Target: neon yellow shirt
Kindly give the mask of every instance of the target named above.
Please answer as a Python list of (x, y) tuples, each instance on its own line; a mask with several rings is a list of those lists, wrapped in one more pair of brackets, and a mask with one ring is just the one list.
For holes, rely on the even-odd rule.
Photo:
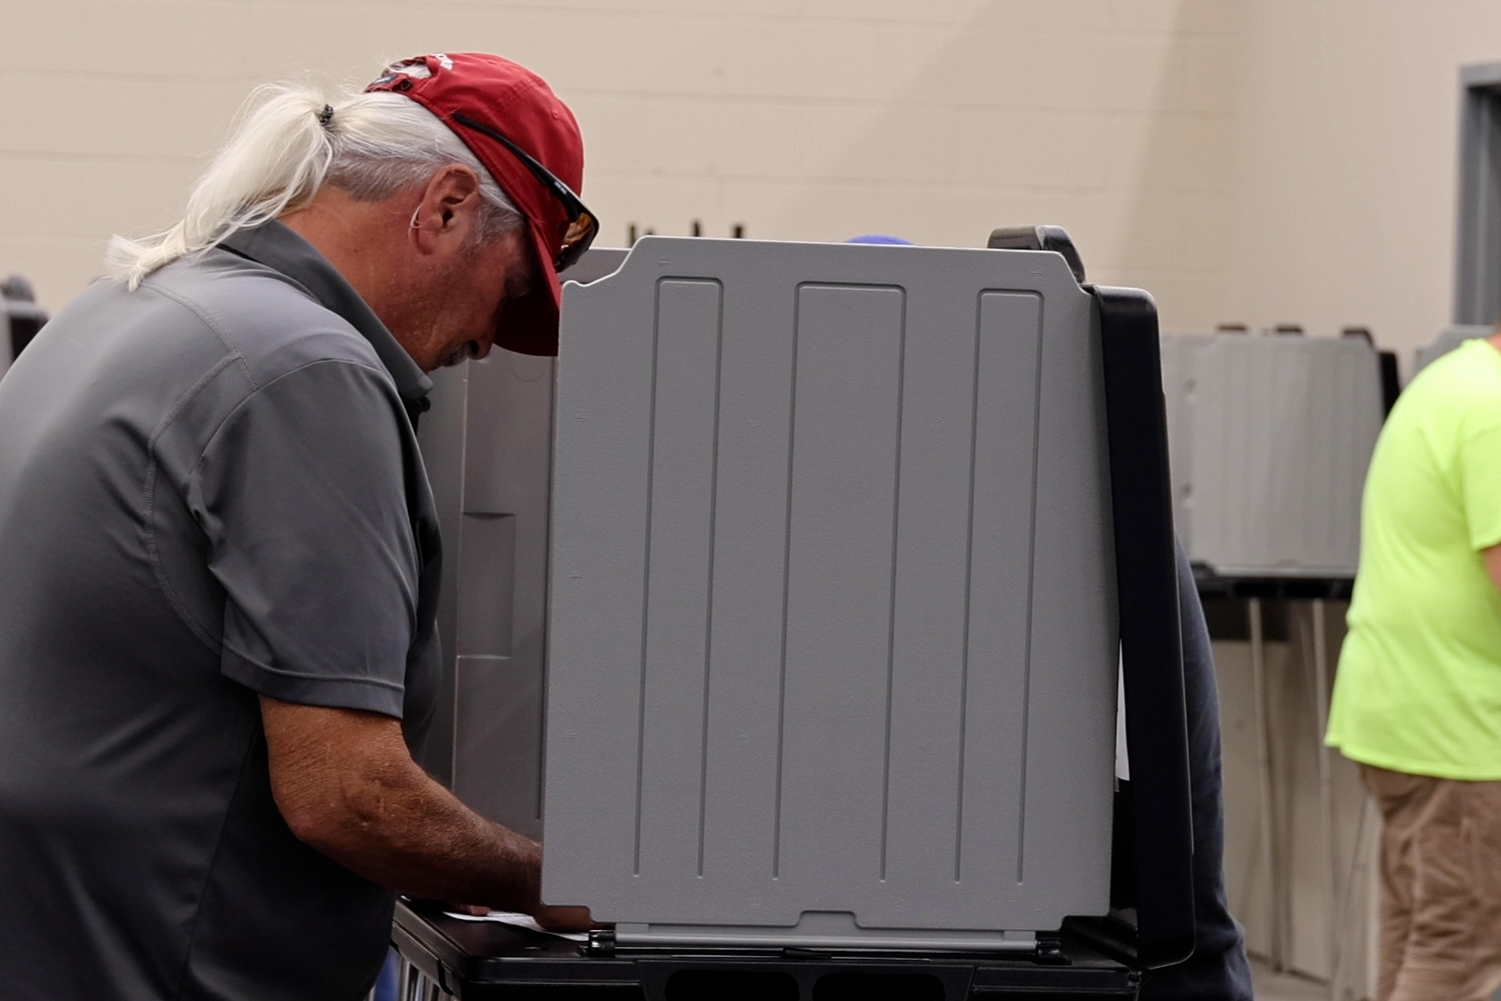
[(1485, 569), (1482, 550), (1501, 543), (1501, 353), (1485, 340), (1472, 340), (1425, 368), (1400, 396), (1379, 437), (1364, 486), (1360, 562), (1339, 663), (1326, 742), (1356, 761), (1407, 773), (1465, 780), (1501, 780), (1501, 595)]

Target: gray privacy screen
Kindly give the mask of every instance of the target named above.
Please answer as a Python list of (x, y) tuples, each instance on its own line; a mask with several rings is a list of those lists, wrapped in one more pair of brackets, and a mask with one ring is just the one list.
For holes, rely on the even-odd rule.
[(617, 940), (1008, 948), (1074, 914), (1104, 914), (1108, 903), (1117, 651), (1114, 573), (1099, 340), (1093, 305), (1056, 253), (650, 237), (639, 241), (616, 275), (565, 291), (556, 402), (548, 679), (544, 900), (592, 907), (596, 920), (619, 923)]
[(1358, 563), (1360, 503), (1367, 468), (1384, 418), (1378, 355), (1365, 338), (1314, 338), (1226, 333), (1209, 336), (1181, 335), (1163, 337), (1162, 358), (1177, 529), (1190, 559), (1224, 577), (1353, 578)]

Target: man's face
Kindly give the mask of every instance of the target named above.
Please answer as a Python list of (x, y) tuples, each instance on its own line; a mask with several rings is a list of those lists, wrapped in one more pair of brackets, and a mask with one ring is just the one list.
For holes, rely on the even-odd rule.
[(454, 165), (439, 170), (422, 188), (391, 199), (380, 236), (395, 239), (370, 275), (371, 290), (359, 289), (413, 360), (426, 372), (470, 358), (484, 358), (497, 338), (507, 301), (529, 293), (537, 273), (526, 226), (498, 237), (486, 232), (488, 213), (476, 174), (464, 166)]
[(529, 247), (523, 231), (477, 245), (469, 244), (433, 270), (424, 293), (423, 321), (404, 346), (425, 371), (460, 363), (469, 358), (485, 358), (497, 338), (507, 301), (529, 292), (533, 273)]
[(486, 235), (487, 212), (476, 173), (460, 164), (438, 170), (426, 184), (379, 201), (365, 201), (327, 185), (309, 206), (281, 217), (283, 222), (314, 245), (346, 278), (414, 361), (426, 372), (488, 353), (502, 329), (506, 303), (531, 292), (538, 269), (526, 228), (498, 237)]

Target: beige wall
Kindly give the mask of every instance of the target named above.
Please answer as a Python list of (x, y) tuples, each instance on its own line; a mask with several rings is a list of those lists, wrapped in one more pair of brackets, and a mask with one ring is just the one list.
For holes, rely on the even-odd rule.
[(102, 245), (111, 232), (145, 233), (171, 222), (191, 180), (255, 80), (292, 77), (364, 82), (389, 58), (449, 47), (502, 51), (542, 72), (579, 113), (588, 145), (587, 195), (606, 221), (605, 243), (624, 243), (627, 223), (680, 234), (697, 218), (713, 236), (740, 222), (752, 237), (836, 240), (861, 232), (891, 231), (921, 242), (973, 245), (994, 225), (1046, 221), (1069, 227), (1095, 280), (1144, 285), (1159, 298), (1165, 328), (1185, 331), (1232, 319), (1258, 326), (1293, 320), (1320, 334), (1357, 322), (1406, 352), (1448, 320), (1451, 281), (1457, 65), (1501, 57), (1501, 6), (1490, 0), (1364, 0), (584, 0), (524, 4), (467, 0), (285, 0), (5, 0), (0, 122), (0, 271), (29, 274), (54, 310), (99, 272)]
[(1260, 325), (1291, 319), (1323, 332), (1351, 323), (1369, 324), (1380, 341), (1409, 352), (1450, 320), (1453, 271), (1459, 65), (1501, 60), (1501, 5), (1491, 0), (1254, 0), (1245, 4), (1239, 39), (1241, 65), (1235, 150), (1236, 223), (1229, 258), (1233, 280), (1224, 313)]
[(605, 219), (604, 243), (623, 244), (628, 223), (679, 234), (700, 218), (708, 235), (726, 235), (737, 221), (754, 237), (836, 240), (871, 230), (897, 233), (920, 242), (977, 245), (994, 225), (1047, 221), (1069, 227), (1095, 279), (1145, 285), (1158, 293), (1167, 323), (1185, 329), (1217, 321), (1228, 289), (1226, 254), (1234, 125), (1234, 4), (1229, 0), (757, 0), (577, 0), (529, 4), (448, 0), (258, 2), (125, 0), (6, 0), (0, 136), (0, 270), (29, 274), (55, 310), (99, 272), (102, 246), (111, 232), (142, 234), (172, 222), (188, 185), (254, 80), (314, 74), (360, 83), (373, 77), (385, 59), (445, 48), (489, 48), (541, 71), (576, 109), (587, 139), (587, 198)]

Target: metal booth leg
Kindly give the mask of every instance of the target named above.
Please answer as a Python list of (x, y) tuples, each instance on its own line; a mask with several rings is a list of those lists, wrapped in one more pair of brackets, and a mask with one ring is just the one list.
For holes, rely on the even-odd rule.
[(1278, 869), (1275, 832), (1269, 695), (1265, 670), (1263, 622), (1261, 598), (1250, 597), (1248, 603), (1250, 646), (1258, 761), (1257, 772), (1259, 807), (1259, 828), (1261, 868), (1268, 887), (1268, 923), (1270, 959), (1273, 970), (1281, 972), (1285, 967), (1284, 932), (1281, 902), (1284, 890)]
[(399, 979), (397, 996), (400, 1001), (438, 1001), (443, 995), (438, 985), (430, 980), (414, 965), (403, 960)]
[(1338, 968), (1341, 948), (1338, 914), (1340, 910), (1337, 879), (1339, 856), (1336, 840), (1330, 750), (1324, 744), (1324, 736), (1327, 731), (1329, 712), (1329, 696), (1325, 602), (1321, 597), (1311, 601), (1312, 638), (1315, 698), (1315, 745), (1318, 756), (1320, 823), (1325, 852), (1326, 939), (1327, 959), (1330, 972), (1331, 998), (1335, 989), (1334, 971)]

